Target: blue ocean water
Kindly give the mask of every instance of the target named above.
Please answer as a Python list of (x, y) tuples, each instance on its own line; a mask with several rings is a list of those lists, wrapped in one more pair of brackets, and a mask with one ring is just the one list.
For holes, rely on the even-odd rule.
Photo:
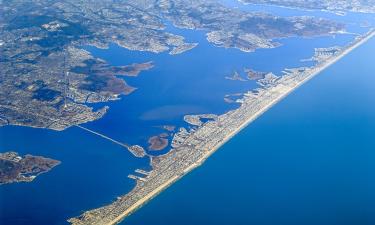
[[(334, 45), (343, 45), (354, 39), (354, 35), (339, 35), (335, 37), (293, 38), (278, 40), (284, 45), (278, 48), (258, 50), (254, 53), (244, 53), (235, 49), (217, 48), (206, 41), (204, 31), (193, 31), (174, 28), (170, 25), (168, 31), (185, 36), (188, 41), (199, 43), (198, 47), (181, 55), (171, 56), (166, 53), (160, 54), (130, 51), (112, 44), (108, 50), (85, 47), (96, 56), (104, 59), (114, 65), (124, 65), (153, 60), (156, 66), (152, 70), (141, 73), (138, 78), (125, 78), (128, 83), (138, 88), (136, 92), (117, 101), (98, 105), (110, 105), (110, 110), (103, 119), (83, 125), (118, 140), (133, 144), (146, 144), (148, 138), (163, 131), (156, 126), (169, 125), (186, 126), (181, 118), (188, 113), (222, 113), (237, 106), (223, 103), (224, 94), (243, 92), (255, 87), (254, 82), (229, 81), (223, 78), (236, 71), (241, 72), (247, 68), (279, 74), (284, 68), (308, 65), (299, 61), (312, 56), (314, 47), (326, 47)], [(66, 219), (80, 214), (84, 211), (110, 203), (118, 196), (127, 192), (134, 186), (134, 182), (126, 177), (137, 168), (149, 169), (148, 159), (136, 159), (124, 149), (112, 143), (77, 128), (72, 128), (63, 132), (59, 132), (21, 127), (0, 127), (0, 152), (13, 150), (23, 154), (31, 154), (49, 157), (62, 161), (60, 165), (48, 173), (42, 175), (31, 183), (23, 183), (0, 186), (0, 224), (11, 225), (27, 224), (34, 225), (45, 224), (52, 225), (66, 224)], [(216, 206), (220, 205), (216, 197), (223, 198), (223, 209), (229, 209), (228, 213), (245, 212), (234, 207), (243, 190), (250, 187), (239, 188), (238, 195), (227, 195), (233, 192), (234, 182), (252, 174), (254, 181), (261, 180), (262, 173), (258, 174), (262, 169), (262, 165), (280, 164), (277, 157), (271, 155), (273, 148), (283, 143), (290, 144), (283, 137), (285, 130), (273, 128), (275, 121), (269, 122), (272, 128), (263, 128), (263, 132), (278, 131), (276, 135), (267, 136), (271, 141), (255, 129), (262, 120), (262, 118), (242, 133), (252, 132), (241, 141), (228, 148), (236, 139), (232, 141), (210, 159), (204, 167), (194, 172), (151, 203), (131, 217), (124, 224), (146, 224), (159, 221), (159, 224), (183, 224), (178, 219), (188, 217), (188, 214), (196, 215), (197, 220), (208, 221), (210, 217), (205, 218), (197, 213), (211, 209), (211, 213), (220, 212)], [(261, 193), (262, 185), (256, 190), (249, 189), (250, 196), (246, 198), (251, 203), (250, 198), (258, 196), (258, 204), (267, 193)], [(199, 203), (199, 207), (183, 198), (185, 190), (197, 191), (190, 196), (199, 196), (199, 199), (190, 198)], [(223, 157), (233, 161), (224, 162), (220, 159), (216, 160), (227, 148), (238, 150), (238, 156), (231, 153)], [(290, 114), (295, 115), (300, 109), (300, 103), (295, 103), (294, 108), (286, 109), (277, 115)], [(271, 7), (267, 9), (286, 15), (292, 15), (291, 10)], [(223, 181), (228, 184), (215, 187), (208, 185), (212, 178), (213, 183)], [(261, 161), (263, 154), (270, 154), (272, 161)], [(204, 175), (196, 180), (190, 177), (200, 173), (206, 171)], [(335, 15), (319, 12), (312, 12), (322, 17)], [(251, 151), (243, 151), (238, 146), (249, 146)], [(367, 15), (356, 16), (357, 21), (363, 21)], [(292, 158), (293, 152), (279, 152)], [(167, 195), (173, 202), (161, 202)], [(269, 185), (275, 186), (274, 180), (269, 177)], [(239, 155), (245, 153), (254, 154), (259, 158), (251, 158), (252, 155)], [(268, 173), (272, 173), (276, 168), (269, 167)], [(277, 197), (274, 192), (270, 192), (270, 197)], [(203, 191), (211, 190), (211, 196)], [(242, 168), (233, 172), (237, 165)], [(254, 145), (255, 140), (264, 140)], [(186, 187), (177, 192), (185, 183)], [(234, 218), (227, 217), (223, 222)], [(317, 139), (317, 143), (326, 141)], [(190, 220), (191, 224), (200, 224)], [(220, 172), (212, 173), (219, 168)], [(284, 170), (285, 175), (290, 171)], [(298, 117), (296, 121), (304, 118)]]
[(77, 128), (73, 128), (63, 132), (56, 132), (29, 128), (15, 127), (2, 127), (0, 131), (0, 145), (2, 151), (17, 151), (21, 154), (27, 154), (40, 155), (60, 160), (62, 163), (51, 171), (41, 175), (30, 183), (20, 183), (0, 186), (0, 224), (8, 225), (15, 225), (66, 224), (66, 219), (76, 215), (83, 210), (87, 210), (93, 207), (98, 207), (111, 202), (118, 196), (130, 190), (135, 183), (126, 176), (139, 167), (147, 169), (149, 164), (148, 160), (137, 160), (126, 150), (103, 139), (98, 138)]
[(153, 224), (158, 225), (204, 225), (208, 224), (223, 225), (231, 224), (236, 225), (252, 224), (261, 225), (283, 224), (288, 225), (371, 225), (375, 224), (375, 107), (375, 66), (374, 62), (375, 38), (362, 46), (300, 88), (274, 107), (228, 142), (199, 168), (189, 174), (120, 224), (127, 225)]

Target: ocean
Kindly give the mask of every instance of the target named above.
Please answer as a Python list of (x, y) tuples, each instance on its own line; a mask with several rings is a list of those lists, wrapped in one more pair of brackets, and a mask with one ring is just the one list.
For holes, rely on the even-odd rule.
[(153, 224), (158, 225), (204, 225), (208, 224), (223, 225), (242, 225), (246, 224), (267, 225), (281, 224), (290, 225), (375, 225), (375, 164), (375, 90), (374, 86), (375, 82), (373, 56), (375, 49), (375, 39), (360, 47), (307, 83), (272, 108), (227, 143), (204, 163), (201, 167), (192, 172), (120, 224), (127, 225)]
[[(372, 154), (374, 126), (374, 106), (370, 104), (374, 100), (372, 53), (375, 47), (373, 39), (299, 89), (269, 111), (225, 145), (200, 168), (192, 172), (123, 222), (123, 224), (158, 224), (163, 225), (206, 224), (309, 224), (352, 224), (351, 221), (374, 222), (370, 216), (375, 213), (369, 204), (375, 200), (370, 190), (374, 188)], [(243, 75), (244, 67), (280, 75), (284, 68), (312, 65), (299, 60), (311, 57), (315, 47), (325, 47), (348, 44), (355, 37), (349, 33), (333, 37), (293, 38), (278, 40), (284, 45), (278, 48), (257, 50), (253, 53), (245, 53), (235, 49), (217, 48), (206, 41), (204, 31), (194, 31), (175, 28), (169, 25), (168, 30), (186, 37), (188, 41), (199, 43), (198, 47), (181, 55), (171, 56), (166, 53), (158, 54), (130, 51), (115, 45), (106, 50), (83, 46), (95, 56), (107, 60), (112, 66), (154, 61), (155, 67), (136, 78), (125, 78), (129, 84), (138, 88), (134, 93), (117, 101), (93, 105), (97, 107), (105, 105), (111, 106), (108, 114), (100, 120), (82, 125), (125, 143), (147, 145), (147, 140), (150, 136), (164, 132), (158, 127), (165, 125), (188, 126), (183, 121), (183, 115), (190, 113), (223, 113), (238, 106), (223, 102), (224, 95), (247, 91), (255, 87), (255, 82), (228, 81), (225, 77), (237, 71)], [(60, 132), (22, 127), (7, 126), (0, 128), (0, 151), (16, 151), (22, 154), (41, 155), (59, 160), (63, 163), (30, 183), (20, 183), (0, 186), (0, 220), (2, 225), (40, 224), (57, 225), (67, 224), (66, 220), (85, 211), (111, 203), (117, 197), (126, 193), (134, 186), (134, 181), (126, 177), (138, 168), (149, 170), (149, 160), (135, 158), (125, 149), (97, 136), (75, 127)], [(318, 12), (307, 12), (314, 15), (358, 22), (368, 20), (368, 15), (357, 14), (340, 17), (330, 13)], [(263, 7), (256, 10), (270, 10), (281, 15), (294, 15), (290, 9)], [(352, 32), (363, 33), (366, 29), (351, 24), (348, 29)], [(296, 15), (308, 13), (300, 10), (293, 10)], [(243, 10), (254, 10), (251, 6), (243, 6)], [(347, 223), (332, 222), (343, 218)]]

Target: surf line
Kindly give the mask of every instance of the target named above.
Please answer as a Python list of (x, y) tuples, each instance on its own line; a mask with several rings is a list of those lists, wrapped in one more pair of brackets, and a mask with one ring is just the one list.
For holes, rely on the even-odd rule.
[(113, 143), (114, 143), (123, 147), (129, 150), (130, 146), (126, 144), (113, 139), (105, 135), (98, 132), (92, 130), (88, 128), (84, 127), (80, 125), (75, 125), (75, 126), (88, 132), (98, 136), (112, 142)]

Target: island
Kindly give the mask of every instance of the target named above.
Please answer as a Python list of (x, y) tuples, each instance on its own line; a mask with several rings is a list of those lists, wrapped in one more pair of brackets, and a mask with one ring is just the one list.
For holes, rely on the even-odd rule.
[(212, 154), (241, 130), (269, 109), (296, 89), (339, 60), (356, 48), (375, 36), (375, 31), (374, 29), (364, 35), (359, 37), (347, 46), (343, 47), (341, 50), (322, 61), (311, 67), (306, 67), (286, 69), (282, 76), (269, 75), (265, 77), (263, 81), (260, 81), (261, 86), (245, 94), (241, 101), (240, 107), (230, 111), (189, 130), (182, 127), (179, 130), (174, 136), (171, 144), (172, 148), (168, 153), (160, 156), (152, 157), (151, 161), (152, 171), (142, 171), (143, 177), (131, 175), (136, 181), (136, 186), (128, 193), (120, 197), (111, 204), (95, 209), (84, 212), (83, 214), (68, 220), (72, 225), (109, 225), (118, 223), (128, 216), (147, 202), (191, 171), (199, 166)]
[(239, 81), (246, 81), (246, 79), (242, 78), (240, 74), (236, 71), (233, 72), (235, 73), (231, 74), (233, 75), (227, 76), (224, 78), (228, 80)]
[(256, 80), (264, 78), (267, 73), (263, 72), (256, 71), (248, 68), (245, 68), (244, 71), (246, 73), (249, 80)]
[(171, 132), (172, 132), (177, 128), (173, 125), (164, 125), (159, 127), (166, 131)]
[(55, 159), (45, 158), (40, 156), (26, 155), (22, 157), (16, 152), (6, 152), (4, 153), (0, 153), (0, 185), (13, 183), (20, 182), (32, 182), (35, 178), (41, 174), (49, 171), (61, 163)]
[(169, 142), (167, 138), (170, 135), (166, 133), (161, 133), (161, 134), (150, 137), (148, 141), (149, 145), (148, 149), (152, 151), (159, 151), (164, 149), (168, 146)]

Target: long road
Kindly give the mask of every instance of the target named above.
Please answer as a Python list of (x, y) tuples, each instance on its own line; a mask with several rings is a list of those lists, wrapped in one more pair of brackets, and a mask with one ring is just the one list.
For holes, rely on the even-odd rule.
[[(126, 144), (116, 140), (98, 132), (92, 130), (84, 127), (80, 125), (75, 125), (76, 127), (84, 130), (98, 136), (107, 140), (111, 142), (121, 146), (127, 149), (129, 149), (130, 146)], [(54, 119), (37, 113), (27, 112), (26, 113), (28, 114), (46, 119), (52, 121), (52, 123), (61, 122), (60, 120)], [(24, 112), (25, 114), (24, 110), (14, 106), (4, 105), (0, 105), (0, 109), (1, 107), (17, 111)], [(5, 121), (3, 122), (10, 123), (7, 120), (1, 117), (0, 116), (0, 120)]]
[(111, 204), (106, 206), (85, 212), (80, 216), (68, 220), (72, 225), (111, 225), (119, 223), (122, 220), (182, 177), (186, 174), (200, 165), (212, 154), (237, 133), (297, 88), (336, 62), (356, 48), (375, 36), (375, 31), (371, 30), (369, 33), (357, 39), (351, 44), (345, 48), (337, 55), (331, 57), (325, 61), (312, 68), (301, 71), (297, 69), (281, 77), (274, 86), (262, 89), (260, 89), (257, 95), (245, 97), (241, 106), (237, 109), (219, 116), (218, 120), (207, 122), (196, 130), (189, 133), (180, 146), (173, 148), (170, 152), (165, 155), (158, 157), (156, 161), (152, 161), (153, 172), (147, 177), (145, 181), (138, 181), (134, 189)]
[(127, 149), (129, 149), (130, 146), (126, 144), (116, 140), (98, 132), (92, 130), (88, 128), (84, 127), (80, 125), (75, 125), (75, 126), (88, 132), (98, 136), (107, 140), (113, 143), (121, 146)]

